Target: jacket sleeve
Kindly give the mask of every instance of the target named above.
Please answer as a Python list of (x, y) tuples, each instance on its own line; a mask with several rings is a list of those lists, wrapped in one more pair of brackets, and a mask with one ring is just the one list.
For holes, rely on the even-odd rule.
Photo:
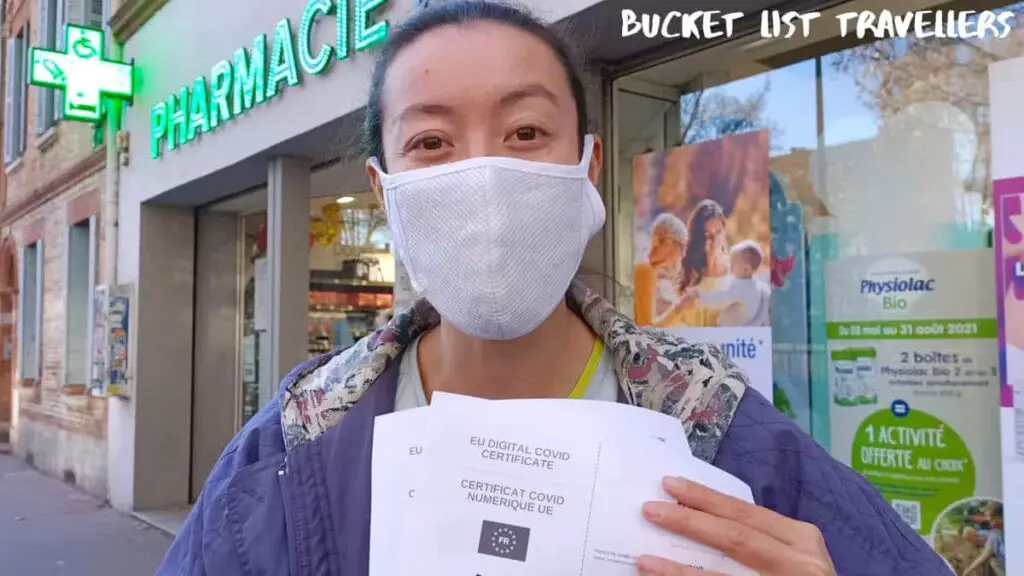
[(902, 576), (939, 576), (953, 572), (925, 540), (910, 529), (875, 488), (861, 475), (839, 462), (756, 391), (748, 388), (739, 404), (734, 419), (722, 442), (714, 462), (716, 466), (736, 476), (751, 486), (756, 502), (785, 516), (815, 525), (821, 530), (838, 573), (843, 576), (876, 576), (898, 574)]
[(228, 576), (244, 574), (242, 557), (237, 548), (237, 543), (229, 527), (226, 502), (226, 489), (239, 473), (267, 459), (284, 452), (283, 439), (279, 422), (280, 402), (279, 396), (257, 413), (230, 442), (216, 463), (184, 524), (157, 571), (155, 576)]

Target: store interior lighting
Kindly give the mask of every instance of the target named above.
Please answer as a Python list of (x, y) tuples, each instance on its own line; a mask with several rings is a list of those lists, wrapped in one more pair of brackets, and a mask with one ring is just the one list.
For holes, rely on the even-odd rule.
[(341, 196), (335, 201), (339, 204), (348, 204), (354, 202), (356, 199), (352, 196)]

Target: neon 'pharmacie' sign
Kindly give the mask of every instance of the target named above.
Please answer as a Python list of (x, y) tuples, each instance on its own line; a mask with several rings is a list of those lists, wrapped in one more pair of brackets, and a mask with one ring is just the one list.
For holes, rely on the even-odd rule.
[[(387, 0), (309, 0), (300, 19), (297, 39), (293, 33), (291, 20), (285, 17), (276, 24), (268, 58), (268, 39), (265, 33), (255, 38), (250, 49), (243, 47), (236, 50), (231, 60), (221, 60), (212, 66), (209, 76), (199, 76), (192, 83), (153, 106), (151, 110), (150, 157), (159, 159), (163, 148), (174, 150), (193, 141), (200, 135), (211, 131), (251, 109), (278, 96), (284, 86), (297, 86), (300, 82), (299, 67), (305, 75), (315, 76), (325, 73), (334, 60), (345, 60), (354, 52), (365, 51), (384, 40), (390, 31), (388, 21), (371, 22), (371, 14), (386, 4)], [(312, 28), (321, 18), (334, 15), (336, 30), (335, 45), (312, 46)]]

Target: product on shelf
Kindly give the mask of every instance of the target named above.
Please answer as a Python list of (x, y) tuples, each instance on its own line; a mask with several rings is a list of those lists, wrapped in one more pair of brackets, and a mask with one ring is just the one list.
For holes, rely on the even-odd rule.
[(876, 372), (875, 369), (875, 360), (877, 353), (874, 348), (866, 347), (864, 348), (858, 348), (850, 351), (853, 355), (858, 386), (858, 393), (855, 399), (857, 404), (868, 405), (877, 404), (878, 398), (875, 383)]
[(836, 349), (831, 352), (832, 367), (834, 372), (834, 382), (833, 393), (834, 403), (839, 406), (851, 406), (856, 405), (857, 376), (855, 367), (853, 350), (844, 349)]

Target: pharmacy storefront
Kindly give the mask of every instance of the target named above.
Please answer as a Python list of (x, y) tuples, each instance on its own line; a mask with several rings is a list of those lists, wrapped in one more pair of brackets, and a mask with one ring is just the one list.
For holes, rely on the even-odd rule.
[[(111, 503), (172, 529), (183, 518), (229, 439), (276, 394), (281, 378), (297, 364), (333, 348), (348, 346), (388, 321), (394, 309), (410, 301), (409, 288), (394, 260), (384, 212), (370, 191), (358, 143), (375, 50), (397, 24), (423, 0), (278, 0), (233, 1), (176, 0), (164, 3), (146, 22), (138, 22), (140, 9), (117, 13), (110, 24), (119, 45), (110, 60), (134, 65), (135, 84), (104, 96), (132, 100), (110, 140), (118, 147), (108, 158), (118, 202), (116, 216), (117, 252), (110, 257), (118, 283), (107, 292), (99, 325), (112, 326), (106, 350), (118, 349), (106, 365), (127, 367), (104, 386), (112, 396), (109, 414), (109, 485)], [(554, 23), (597, 2), (572, 0), (553, 5), (532, 1), (540, 15)], [(606, 271), (602, 238), (588, 254), (591, 270)]]
[[(751, 373), (754, 385), (836, 457), (872, 481), (914, 530), (931, 543), (960, 575), (978, 559), (980, 575), (1024, 572), (1023, 558), (987, 557), (987, 538), (1020, 543), (1021, 503), (1015, 500), (1022, 464), (1015, 452), (1013, 400), (1009, 390), (1016, 332), (1012, 327), (1019, 260), (1021, 199), (1024, 186), (1000, 179), (1022, 176), (1019, 110), (1009, 103), (1024, 93), (1024, 5), (1002, 2), (941, 7), (945, 9), (992, 10), (997, 21), (1016, 21), (1003, 37), (960, 39), (945, 37), (873, 40), (840, 37), (835, 15), (876, 8), (856, 0), (824, 9), (807, 39), (767, 40), (755, 34), (696, 52), (639, 63), (613, 79), (615, 268), (617, 280), (633, 290), (618, 292), (617, 305), (641, 322), (700, 339), (715, 339)], [(905, 10), (932, 10), (930, 2), (908, 2)]]
[[(1023, 77), (1024, 27), (1000, 38), (867, 40), (839, 36), (834, 14), (873, 8), (860, 2), (832, 3), (808, 37), (766, 41), (754, 33), (762, 3), (752, 0), (732, 39), (621, 38), (622, 1), (569, 0), (533, 6), (562, 30), (587, 31), (580, 40), (594, 73), (590, 88), (594, 118), (610, 150), (602, 187), (609, 213), (607, 229), (587, 250), (585, 268), (615, 277), (597, 285), (637, 322), (718, 343), (751, 373), (752, 384), (834, 455), (873, 481), (906, 521), (960, 572), (985, 553), (987, 538), (1004, 538), (1003, 514), (1023, 516), (1005, 486), (1017, 462), (1007, 457), (1012, 395), (1006, 392), (1008, 353), (1017, 340), (998, 257), (1013, 260), (1019, 239), (999, 219), (1020, 200), (993, 183), (1024, 174), (1007, 156), (1017, 145), (1009, 125), (1024, 133), (1008, 78)], [(380, 207), (369, 192), (356, 143), (375, 47), (416, 3), (411, 0), (254, 2), (174, 0), (124, 40), (122, 61), (134, 60), (140, 87), (125, 114), (120, 154), (117, 277), (132, 297), (131, 352), (125, 398), (112, 400), (109, 425), (111, 501), (122, 509), (171, 509), (191, 503), (227, 440), (272, 396), (283, 373), (312, 354), (349, 344), (377, 326), (408, 299)], [(198, 41), (186, 43), (166, 31), (185, 29)], [(906, 9), (930, 9), (928, 2), (915, 0)], [(1019, 12), (996, 2), (990, 10)]]
[[(164, 4), (152, 18), (124, 39), (120, 60), (136, 65), (136, 94), (124, 112), (119, 154), (116, 274), (121, 292), (131, 296), (128, 371), (109, 409), (109, 490), (113, 505), (138, 512), (188, 510), (222, 449), (239, 428), (273, 396), (279, 377), (317, 351), (349, 342), (387, 320), (395, 272), (382, 212), (373, 200), (359, 165), (338, 160), (350, 151), (336, 147), (336, 138), (359, 123), (353, 114), (364, 97), (375, 46), (388, 36), (392, 20), (411, 8), (409, 2), (304, 1), (251, 3), (178, 0)], [(189, 43), (169, 32), (189, 30)], [(111, 24), (116, 36), (120, 22), (116, 14)]]

